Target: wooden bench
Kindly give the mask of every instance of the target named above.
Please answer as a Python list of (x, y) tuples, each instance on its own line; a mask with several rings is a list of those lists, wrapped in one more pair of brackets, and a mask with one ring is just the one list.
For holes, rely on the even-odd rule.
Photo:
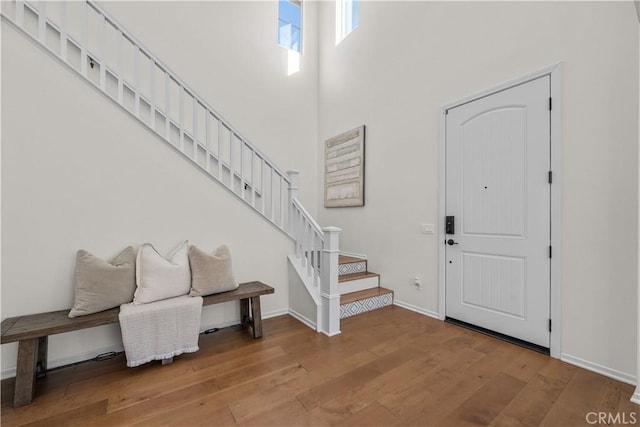
[[(119, 307), (94, 314), (73, 318), (68, 318), (69, 310), (65, 310), (7, 318), (1, 322), (1, 344), (19, 341), (15, 382), (14, 407), (28, 405), (34, 397), (36, 376), (40, 378), (46, 374), (47, 366), (47, 356), (48, 336), (61, 333), (79, 330), (119, 322)], [(254, 339), (262, 337), (262, 323), (260, 301), (260, 295), (275, 293), (273, 288), (260, 282), (242, 283), (236, 290), (203, 297), (203, 306), (238, 300), (240, 301), (241, 325), (251, 325)]]

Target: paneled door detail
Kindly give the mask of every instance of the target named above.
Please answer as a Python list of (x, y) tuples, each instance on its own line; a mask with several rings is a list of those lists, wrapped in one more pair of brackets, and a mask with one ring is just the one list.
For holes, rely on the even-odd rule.
[(453, 227), (445, 237), (446, 316), (544, 347), (549, 348), (550, 288), (550, 208), (550, 76), (545, 76), (449, 109), (446, 116), (446, 216), (453, 216)]

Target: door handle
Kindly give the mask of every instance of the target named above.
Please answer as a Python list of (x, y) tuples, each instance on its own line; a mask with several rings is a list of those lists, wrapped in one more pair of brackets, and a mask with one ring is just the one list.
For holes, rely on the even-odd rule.
[(449, 239), (445, 242), (449, 245), (457, 245), (458, 243), (453, 240), (453, 239)]

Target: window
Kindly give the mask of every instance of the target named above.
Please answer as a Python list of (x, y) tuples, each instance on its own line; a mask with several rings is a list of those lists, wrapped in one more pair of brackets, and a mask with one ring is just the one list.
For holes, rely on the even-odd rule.
[(340, 43), (345, 38), (355, 29), (357, 28), (359, 19), (358, 0), (336, 0), (336, 45)]
[(302, 15), (301, 10), (302, 4), (302, 0), (279, 0), (278, 13), (278, 41), (279, 45), (297, 53), (301, 53), (302, 21)]

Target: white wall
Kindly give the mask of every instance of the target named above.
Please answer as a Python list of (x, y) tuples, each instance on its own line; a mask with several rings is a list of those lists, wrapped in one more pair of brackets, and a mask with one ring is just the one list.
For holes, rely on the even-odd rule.
[[(440, 106), (560, 61), (564, 63), (563, 96), (563, 328), (562, 353), (606, 367), (631, 379), (635, 377), (637, 272), (638, 122), (638, 27), (633, 2), (494, 2), (360, 2), (360, 27), (336, 47), (334, 40), (334, 3), (328, 2), (320, 5), (319, 144), (319, 170), (322, 170), (323, 140), (359, 125), (366, 124), (366, 204), (365, 208), (319, 209), (319, 222), (343, 228), (341, 249), (368, 254), (370, 269), (382, 274), (382, 285), (395, 290), (395, 299), (432, 313), (438, 310), (437, 279), (437, 252), (440, 236), (419, 234), (419, 223), (438, 223), (438, 142)], [(418, 275), (423, 278), (423, 291), (415, 291), (412, 280)]]
[(290, 313), (313, 329), (317, 329), (317, 310), (319, 310), (310, 294), (295, 268), (290, 262), (288, 262), (289, 280), (289, 307)]
[[(640, 334), (637, 339), (636, 362), (636, 372), (637, 374), (636, 378), (640, 378)], [(630, 401), (640, 405), (640, 384), (637, 383), (635, 391)], [(638, 292), (637, 307), (638, 312), (637, 321), (637, 333), (640, 333), (640, 291)], [(638, 287), (640, 290), (640, 235), (639, 233), (638, 245), (639, 245), (637, 265), (638, 273)], [(636, 8), (638, 19), (638, 23), (640, 23), (640, 0), (635, 0), (634, 4)], [(638, 77), (639, 83), (638, 99), (640, 104), (640, 73)], [(639, 59), (640, 60), (640, 31), (638, 35)], [(639, 192), (640, 190), (640, 170), (639, 172), (638, 178), (639, 184)], [(640, 233), (640, 213), (638, 218), (639, 228)], [(640, 111), (639, 109), (638, 123), (640, 124)], [(640, 137), (638, 143), (640, 147)], [(639, 204), (640, 202), (640, 193), (639, 195)], [(639, 158), (639, 165), (640, 163), (640, 156)], [(640, 68), (640, 63), (639, 64), (639, 70)]]
[[(290, 239), (193, 166), (90, 86), (3, 22), (2, 27), (2, 303), (2, 318), (68, 308), (72, 305), (75, 252), (81, 247), (101, 257), (110, 258), (127, 245), (152, 241), (161, 252), (170, 250), (179, 240), (186, 239), (208, 251), (225, 242), (231, 249), (236, 276), (239, 281), (260, 280), (277, 288), (275, 294), (263, 298), (263, 314), (285, 314), (289, 305), (287, 255), (294, 249)], [(288, 79), (282, 49), (276, 46), (276, 2), (242, 3), (107, 3), (106, 8), (140, 40), (210, 102), (235, 126), (282, 167), (304, 169), (302, 195), (314, 209), (316, 198), (316, 157), (307, 158), (305, 150), (315, 152), (316, 136), (317, 74), (313, 44), (304, 60), (301, 72)], [(92, 357), (102, 351), (122, 349), (118, 326), (113, 325), (50, 337), (49, 352), (50, 367)], [(204, 308), (203, 327), (232, 324), (240, 319), (237, 304), (231, 303)], [(17, 344), (2, 345), (2, 370), (5, 377), (15, 368)], [(307, 10), (308, 36), (312, 41), (315, 28), (314, 8)]]
[[(639, 288), (637, 304), (638, 315), (637, 320), (637, 333), (640, 334), (640, 237), (640, 233), (639, 235), (638, 243), (639, 245), (637, 265), (638, 271), (638, 290)], [(637, 374), (636, 378), (640, 378), (640, 335), (639, 336), (637, 341), (636, 362), (636, 370)], [(631, 399), (632, 402), (640, 404), (640, 384), (637, 383), (634, 394)], [(638, 22), (640, 25), (640, 0), (635, 0), (634, 4), (636, 8), (638, 18)], [(640, 104), (640, 73), (638, 77), (639, 83), (638, 99)], [(640, 60), (640, 31), (638, 35), (639, 57), (639, 62)], [(639, 172), (638, 178), (639, 184), (639, 192), (640, 190), (640, 170)], [(639, 232), (640, 232), (640, 212), (639, 214), (638, 220), (639, 226)], [(638, 123), (640, 124), (640, 111), (639, 109)], [(640, 147), (640, 137), (638, 143)], [(640, 202), (640, 193), (639, 195), (639, 204)], [(639, 158), (639, 165), (640, 163), (640, 156)], [(639, 64), (639, 70), (640, 68), (640, 63)]]

